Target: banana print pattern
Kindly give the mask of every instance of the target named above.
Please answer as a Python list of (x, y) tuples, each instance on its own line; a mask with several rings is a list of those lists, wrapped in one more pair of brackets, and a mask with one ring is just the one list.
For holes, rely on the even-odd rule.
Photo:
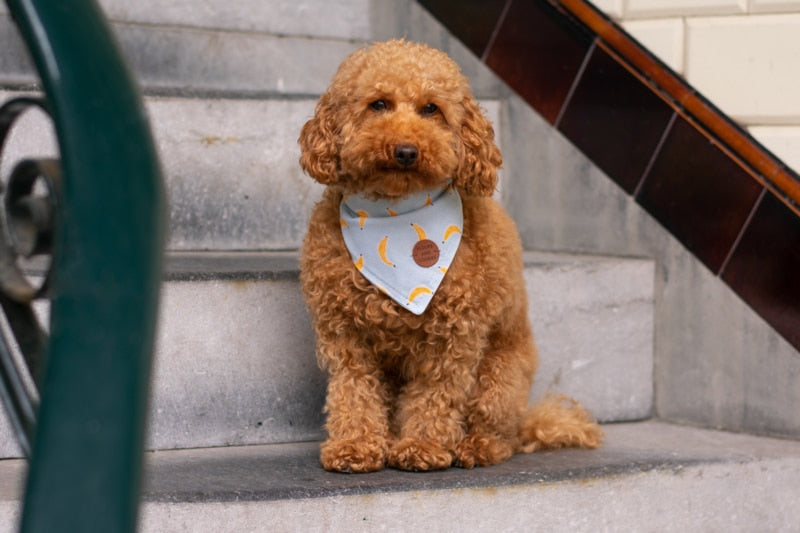
[(363, 230), (365, 225), (366, 220), (369, 216), (369, 214), (362, 210), (360, 210), (355, 213), (358, 215), (359, 219), (359, 228)]
[[(434, 298), (437, 290), (447, 274), (459, 247), (463, 230), (463, 218), (461, 197), (455, 188), (448, 184), (443, 187), (423, 192), (395, 201), (370, 199), (353, 192), (343, 196), (340, 206), (340, 224), (343, 238), (357, 271), (382, 292), (412, 313), (422, 314)], [(434, 241), (438, 236), (442, 241)]]
[(388, 259), (386, 254), (387, 252), (388, 240), (388, 236), (386, 236), (378, 243), (378, 253), (380, 258), (383, 263), (387, 265), (392, 267), (396, 267), (396, 265)]
[(461, 233), (461, 228), (455, 225), (450, 225), (445, 231), (442, 242), (444, 243), (455, 233)]
[(411, 223), (411, 225), (417, 234), (418, 239), (421, 240), (425, 240), (427, 239), (427, 235), (423, 228), (417, 224), (413, 223)]
[(416, 298), (424, 294), (430, 294), (433, 292), (428, 287), (420, 286), (413, 289), (409, 295), (408, 300), (413, 303)]

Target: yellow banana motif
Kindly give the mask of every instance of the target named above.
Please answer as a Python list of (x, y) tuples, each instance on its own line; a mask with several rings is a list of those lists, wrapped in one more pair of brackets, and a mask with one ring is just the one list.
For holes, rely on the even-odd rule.
[(340, 225), (342, 228), (346, 228), (349, 227), (349, 226), (345, 220), (346, 219), (340, 218)]
[(429, 194), (426, 199), (425, 206), (429, 206), (433, 204), (432, 198)]
[(362, 210), (363, 211), (357, 211), (356, 213), (359, 217), (359, 223), (360, 229), (363, 229), (364, 227), (365, 222), (366, 218), (370, 215), (366, 212)]
[(448, 269), (448, 268), (444, 266), (440, 266), (439, 269), (442, 273), (442, 274), (446, 274)]
[(419, 240), (425, 240), (428, 238), (427, 237), (426, 233), (422, 227), (414, 223), (410, 223), (416, 232)]
[(386, 236), (378, 243), (378, 253), (381, 260), (386, 264), (392, 267), (395, 267), (395, 264), (389, 260), (386, 254), (388, 241), (388, 236)]
[(423, 294), (432, 294), (432, 290), (427, 287), (423, 286), (419, 286), (412, 290), (409, 296), (409, 302), (413, 302), (416, 298)]
[(393, 210), (390, 208), (386, 208), (387, 211), (390, 216), (396, 216), (399, 214), (394, 210)]
[(359, 255), (359, 259), (354, 262), (355, 267), (360, 271), (363, 269), (364, 264), (364, 260), (362, 255)]
[(444, 234), (443, 241), (442, 240), (443, 243), (447, 241), (454, 233), (461, 233), (461, 229), (458, 226), (454, 225), (450, 225), (446, 230)]

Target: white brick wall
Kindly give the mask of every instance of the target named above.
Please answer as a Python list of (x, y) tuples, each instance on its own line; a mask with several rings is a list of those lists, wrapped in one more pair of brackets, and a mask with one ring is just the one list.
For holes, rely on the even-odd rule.
[(747, 9), (747, 0), (626, 0), (623, 16), (627, 18), (643, 18), (665, 16), (695, 16), (745, 13)]
[(595, 5), (615, 19), (632, 35), (721, 109), (744, 126), (763, 144), (791, 167), (800, 172), (800, 18), (800, 0), (595, 0)]
[(624, 23), (625, 29), (675, 71), (684, 73), (684, 57), (685, 23), (683, 18), (679, 17), (633, 20)]
[(800, 99), (797, 94), (800, 87), (800, 72), (797, 67), (800, 56), (800, 13), (789, 13), (732, 17), (687, 18), (685, 41), (685, 75), (688, 80), (734, 118), (746, 124), (800, 124)]

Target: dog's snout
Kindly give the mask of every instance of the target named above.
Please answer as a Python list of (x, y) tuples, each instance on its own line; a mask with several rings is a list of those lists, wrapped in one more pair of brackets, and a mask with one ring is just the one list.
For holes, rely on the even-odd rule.
[(414, 164), (418, 157), (418, 150), (415, 145), (407, 144), (400, 144), (395, 147), (394, 154), (395, 160), (403, 167), (408, 167)]

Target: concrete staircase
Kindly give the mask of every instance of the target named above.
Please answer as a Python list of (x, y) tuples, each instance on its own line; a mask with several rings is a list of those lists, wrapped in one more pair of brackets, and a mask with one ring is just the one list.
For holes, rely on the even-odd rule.
[[(580, 254), (527, 252), (525, 276), (542, 363), (531, 396), (533, 400), (553, 388), (578, 398), (606, 425), (608, 444), (599, 451), (570, 451), (519, 456), (496, 468), (417, 474), (388, 471), (359, 477), (322, 472), (316, 457), (321, 432), (325, 377), (316, 367), (313, 338), (297, 284), (297, 251), (320, 187), (299, 172), (296, 137), (341, 58), (366, 41), (404, 35), (446, 48), (460, 62), (500, 132), (507, 129), (506, 89), (477, 63), (413, 2), (380, 0), (265, 2), (254, 0), (186, 2), (103, 0), (104, 5), (144, 92), (165, 172), (170, 199), (170, 238), (159, 325), (148, 448), (148, 481), (142, 513), (142, 531), (430, 530), (445, 531), (780, 529), (800, 523), (800, 511), (791, 503), (800, 493), (794, 480), (800, 472), (800, 443), (640, 421), (654, 417), (654, 352), (657, 264), (653, 259)], [(0, 417), (0, 533), (13, 530), (24, 467), (4, 417)], [(0, 57), (0, 100), (35, 90), (35, 79), (9, 21), (0, 6), (0, 41), (7, 52)], [(16, 129), (0, 171), (15, 157), (53, 151), (52, 135), (44, 117), (30, 116)], [(500, 200), (508, 202), (517, 183), (501, 182)], [(565, 143), (555, 132), (549, 143)], [(512, 141), (500, 135), (501, 150)]]

